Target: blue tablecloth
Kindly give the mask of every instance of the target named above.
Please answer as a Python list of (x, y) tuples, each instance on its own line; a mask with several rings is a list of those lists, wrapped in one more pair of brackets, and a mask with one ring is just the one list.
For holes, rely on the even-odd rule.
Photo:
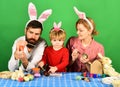
[(60, 77), (55, 77), (51, 76), (45, 77), (47, 76), (41, 76), (38, 78), (34, 78), (34, 80), (27, 82), (20, 82), (9, 79), (0, 79), (0, 87), (114, 87), (111, 85), (104, 84), (101, 82), (102, 78), (90, 78), (90, 82), (87, 82), (83, 80), (76, 80), (76, 76), (80, 75), (80, 73), (62, 73), (62, 76)]

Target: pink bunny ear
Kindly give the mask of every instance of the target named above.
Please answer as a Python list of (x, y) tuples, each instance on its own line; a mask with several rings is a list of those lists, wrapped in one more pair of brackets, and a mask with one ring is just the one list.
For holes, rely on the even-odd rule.
[(46, 10), (39, 16), (38, 21), (42, 23), (52, 14), (52, 10), (51, 9), (47, 9), (49, 10)]
[(37, 18), (37, 13), (35, 5), (31, 2), (30, 1), (28, 9), (28, 13), (30, 18), (30, 20), (36, 20)]
[(84, 19), (86, 18), (86, 14), (85, 13), (80, 11), (75, 7), (74, 6), (74, 11), (75, 11), (79, 18)]
[(56, 22), (55, 21), (53, 25), (54, 29), (58, 29)]
[(75, 12), (81, 20), (82, 19), (83, 19), (87, 21), (93, 31), (93, 26), (90, 21), (86, 18), (86, 14), (85, 13), (80, 11), (75, 7), (73, 7), (73, 8)]
[(54, 21), (53, 28), (54, 26), (54, 30), (60, 30), (60, 29), (62, 22), (59, 22), (57, 25)]

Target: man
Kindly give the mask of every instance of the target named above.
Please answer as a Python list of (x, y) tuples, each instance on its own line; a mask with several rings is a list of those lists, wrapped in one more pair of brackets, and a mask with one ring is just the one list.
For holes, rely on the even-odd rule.
[(16, 40), (15, 41), (12, 48), (12, 54), (8, 64), (8, 67), (10, 71), (14, 71), (19, 68), (20, 61), (21, 63), (20, 67), (24, 70), (27, 71), (31, 69), (32, 68), (36, 67), (36, 66), (38, 62), (39, 61), (41, 60), (43, 53), (44, 49), (47, 45), (45, 40), (40, 37), (41, 34), (43, 29), (42, 26), (42, 25), (39, 21), (35, 20), (34, 20), (30, 22), (29, 22), (25, 30), (25, 36), (20, 37)]
[(43, 29), (42, 24), (52, 13), (52, 10), (50, 9), (46, 10), (43, 12), (41, 14), (37, 20), (37, 11), (35, 5), (31, 2), (30, 2), (28, 7), (28, 11), (30, 20), (27, 23), (25, 29), (26, 27), (25, 32), (25, 36), (20, 37), (16, 40), (15, 41), (12, 48), (12, 54), (10, 59), (8, 63), (8, 67), (10, 71), (14, 71), (20, 67), (23, 69), (21, 70), (28, 71), (37, 66), (37, 63), (41, 60), (43, 53), (44, 50), (47, 45), (45, 40), (40, 37)]

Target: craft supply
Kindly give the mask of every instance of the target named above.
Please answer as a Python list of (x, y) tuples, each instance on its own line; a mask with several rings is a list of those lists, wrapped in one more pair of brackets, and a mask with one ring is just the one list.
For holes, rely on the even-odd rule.
[(24, 78), (23, 77), (19, 77), (18, 80), (19, 82), (23, 82), (24, 80)]
[(88, 57), (88, 55), (84, 53), (82, 54), (82, 58), (87, 59)]
[(93, 74), (91, 72), (90, 75), (91, 79), (93, 76)]
[(102, 77), (102, 74), (97, 74), (97, 77), (100, 78)]
[[(88, 57), (89, 56), (85, 53), (83, 53), (82, 56), (82, 58), (87, 59)], [(90, 60), (88, 63), (89, 64), (91, 64)]]
[(85, 77), (81, 79), (85, 81), (87, 82), (90, 82), (90, 79), (88, 77)]
[(102, 74), (103, 79), (105, 76), (106, 78), (106, 74)]
[(82, 76), (76, 76), (75, 80), (76, 79), (77, 80), (81, 80), (82, 78)]
[(88, 71), (86, 77), (90, 77), (90, 73)]
[(50, 73), (50, 76), (61, 77), (62, 75), (62, 73)]
[(36, 47), (36, 45), (29, 43), (27, 45), (28, 48), (32, 48)]
[(114, 76), (120, 76), (120, 73), (115, 70), (113, 66), (112, 68), (112, 61), (109, 57), (103, 56), (101, 55), (103, 54), (98, 53), (99, 58), (101, 58), (101, 62), (103, 66), (103, 71), (105, 74), (113, 77)]
[(120, 80), (120, 78), (118, 77), (106, 77), (102, 79), (102, 83), (107, 84), (112, 84), (112, 82), (116, 80)]
[(93, 78), (97, 78), (97, 74), (93, 74)]
[(87, 76), (87, 72), (84, 72), (83, 75), (85, 78)]
[(113, 80), (112, 83), (113, 87), (120, 87), (120, 80)]
[(34, 77), (32, 74), (27, 74), (27, 75), (31, 81), (32, 79), (33, 81)]
[(108, 77), (108, 75), (104, 74), (95, 74), (87, 72), (84, 72), (80, 74), (80, 76), (93, 78), (101, 78)]
[(25, 76), (24, 77), (24, 81), (26, 81), (26, 82), (30, 80), (29, 77)]
[(32, 68), (33, 74), (38, 73), (40, 72), (40, 68), (34, 67), (36, 68)]
[(35, 77), (37, 78), (40, 77), (40, 73), (35, 73), (34, 76)]
[(19, 46), (19, 51), (23, 51), (24, 50), (24, 46), (20, 45), (22, 46)]
[(7, 71), (4, 71), (0, 72), (0, 78), (2, 78), (6, 79), (11, 78), (13, 72)]
[(50, 74), (50, 72), (46, 71), (44, 71), (44, 75), (47, 76), (51, 75)]

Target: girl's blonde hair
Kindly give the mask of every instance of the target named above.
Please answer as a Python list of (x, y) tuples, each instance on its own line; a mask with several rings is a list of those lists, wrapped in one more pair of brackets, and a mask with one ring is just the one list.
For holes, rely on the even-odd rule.
[(54, 39), (61, 40), (65, 40), (66, 38), (66, 32), (65, 31), (61, 29), (57, 30), (52, 29), (49, 34), (50, 40)]
[[(87, 21), (83, 19), (78, 19), (78, 21), (76, 23), (76, 30), (77, 28), (78, 23), (79, 24), (83, 24), (88, 30), (91, 29), (91, 28)], [(97, 35), (98, 33), (98, 31), (96, 30), (94, 21), (90, 18), (87, 17), (88, 21), (89, 20), (93, 27), (92, 35)]]

